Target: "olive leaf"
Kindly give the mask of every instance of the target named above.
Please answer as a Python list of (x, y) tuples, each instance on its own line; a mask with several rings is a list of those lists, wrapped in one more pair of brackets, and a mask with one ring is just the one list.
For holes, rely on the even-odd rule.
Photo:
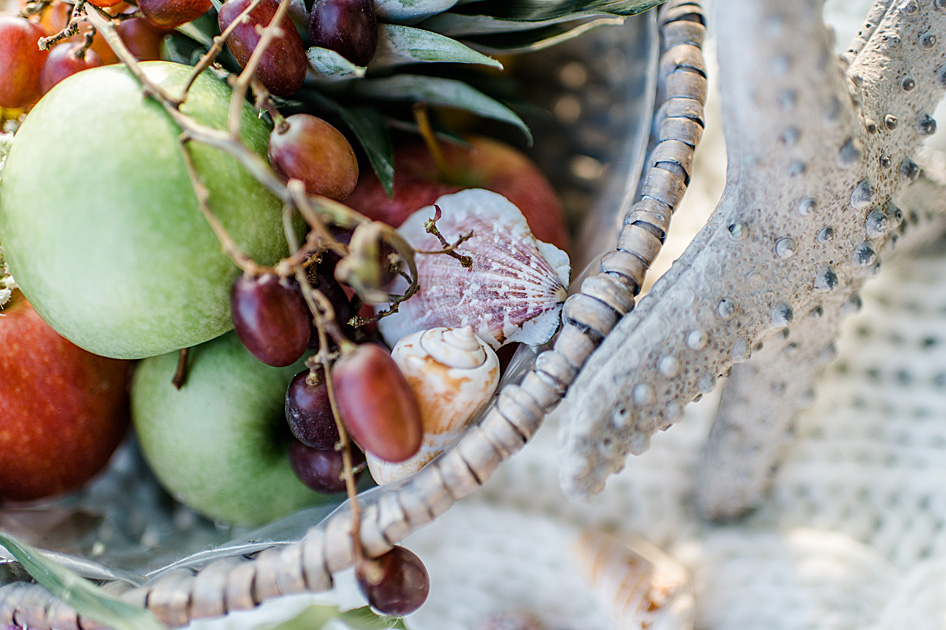
[(398, 618), (379, 615), (375, 613), (368, 606), (356, 609), (350, 610), (339, 614), (338, 619), (348, 630), (402, 630), (406, 628), (403, 622)]
[(567, 41), (604, 26), (614, 26), (622, 24), (625, 18), (621, 17), (602, 17), (602, 18), (581, 22), (571, 22), (553, 25), (542, 28), (512, 33), (498, 33), (494, 35), (471, 36), (466, 40), (481, 50), (495, 54), (515, 54), (538, 51)]
[(317, 47), (312, 47), (307, 50), (308, 60), (320, 78), (334, 80), (360, 78), (364, 76), (366, 68), (353, 63), (335, 51), (327, 48)]
[(386, 78), (372, 79), (365, 79), (356, 83), (352, 88), (352, 93), (360, 97), (385, 100), (415, 101), (458, 108), (474, 113), (483, 117), (507, 123), (519, 128), (531, 144), (532, 138), (529, 128), (515, 112), (505, 105), (463, 82), (445, 78), (403, 74)]
[(464, 44), (441, 34), (418, 28), (401, 25), (381, 24), (379, 28), (379, 45), (370, 66), (372, 70), (387, 68), (410, 63), (429, 62), (479, 64), (503, 69), (500, 62), (472, 49)]
[(525, 20), (503, 19), (488, 15), (458, 13), (450, 11), (432, 17), (422, 22), (421, 27), (452, 37), (459, 37), (471, 35), (480, 35), (524, 31), (550, 26), (583, 18), (592, 18), (613, 15), (606, 13), (584, 13), (540, 20)]
[(92, 583), (45, 557), (38, 551), (7, 534), (0, 532), (0, 542), (35, 580), (64, 602), (74, 608), (80, 614), (115, 630), (166, 630), (165, 626), (158, 621), (149, 611), (129, 604), (114, 596), (107, 593)]
[(456, 4), (458, 0), (374, 0), (375, 12), (379, 19), (386, 22), (413, 22), (438, 13), (448, 10)]
[(509, 20), (545, 20), (563, 17), (580, 18), (582, 13), (604, 13), (623, 16), (629, 16), (638, 14), (662, 3), (665, 0), (484, 0), (473, 5), (476, 13)]

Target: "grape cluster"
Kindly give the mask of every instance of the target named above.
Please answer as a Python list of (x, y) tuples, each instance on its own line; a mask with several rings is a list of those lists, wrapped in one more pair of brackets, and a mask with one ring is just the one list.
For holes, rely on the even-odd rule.
[[(401, 461), (411, 457), (419, 450), (423, 435), (419, 407), (411, 386), (383, 344), (369, 340), (357, 345), (344, 338), (335, 347), (339, 353), (328, 374), (316, 363), (296, 374), (287, 388), (284, 410), (293, 437), (288, 454), (291, 468), (303, 484), (317, 492), (328, 494), (346, 492), (345, 442), (335, 417), (340, 419), (346, 433), (360, 449), (348, 443), (352, 475), (358, 475), (366, 468), (363, 450), (388, 461)], [(254, 277), (242, 275), (234, 283), (231, 294), (232, 314), (236, 333), (250, 353), (270, 365), (289, 365), (304, 355), (312, 337), (318, 349), (318, 336), (311, 331), (312, 318), (300, 285), (270, 273)], [(403, 615), (415, 610), (425, 601), (429, 588), (429, 578), (420, 558), (405, 549), (396, 548), (380, 557), (359, 562), (356, 575), (363, 593), (373, 607), (386, 614)], [(308, 266), (305, 290), (317, 289), (331, 304), (337, 323), (353, 311), (347, 295), (331, 273), (339, 258), (325, 253), (319, 264)]]
[[(366, 66), (375, 54), (378, 42), (378, 29), (374, 6), (371, 0), (316, 0), (309, 17), (308, 32), (312, 45), (332, 49), (356, 65)], [(303, 84), (307, 73), (308, 61), (303, 40), (287, 16), (279, 25), (282, 34), (270, 41), (260, 58), (255, 75), (271, 93), (280, 96), (288, 96), (296, 92)], [(260, 41), (262, 28), (271, 25), (279, 6), (278, 0), (262, 0), (235, 26), (227, 41), (231, 52), (241, 66), (245, 67)], [(253, 0), (228, 0), (219, 10), (218, 23), (222, 32), (253, 5)], [(143, 0), (142, 13), (147, 4), (199, 3), (210, 0)], [(181, 17), (187, 15), (181, 10)]]

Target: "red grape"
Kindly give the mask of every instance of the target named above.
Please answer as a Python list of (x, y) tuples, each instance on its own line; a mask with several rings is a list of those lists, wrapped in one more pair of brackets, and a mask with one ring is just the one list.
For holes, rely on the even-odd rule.
[(65, 43), (56, 46), (50, 50), (48, 58), (43, 67), (40, 80), (41, 91), (44, 95), (55, 85), (64, 79), (78, 72), (103, 65), (100, 57), (93, 50), (86, 50), (82, 58), (76, 57), (75, 52), (81, 49), (81, 44), (74, 44)]
[(292, 433), (300, 442), (312, 448), (324, 450), (333, 450), (340, 437), (331, 408), (326, 383), (321, 370), (312, 373), (307, 369), (297, 374), (288, 386), (285, 404), (285, 414)]
[[(346, 488), (343, 472), (344, 468), (342, 453), (333, 449), (324, 450), (311, 448), (297, 441), (293, 441), (289, 448), (289, 459), (291, 468), (299, 479), (308, 487), (317, 492), (328, 494), (344, 492)], [(364, 454), (356, 448), (352, 448), (353, 467), (364, 466)]]
[(250, 279), (244, 275), (237, 278), (231, 290), (231, 312), (235, 330), (242, 343), (252, 355), (264, 363), (278, 367), (287, 366), (300, 359), (308, 347), (311, 317), (304, 298), (296, 288), (283, 284), (273, 273)]
[(376, 52), (378, 40), (378, 29), (374, 6), (371, 0), (316, 0), (310, 16), (309, 33), (313, 45), (333, 50), (353, 63), (360, 66), (367, 66)]
[(384, 614), (395, 616), (402, 616), (412, 613), (422, 606), (428, 597), (430, 584), (427, 570), (418, 556), (403, 547), (395, 547), (390, 551), (377, 558), (366, 560), (356, 567), (356, 577), (360, 590), (374, 608)]
[(165, 33), (158, 30), (142, 18), (130, 18), (122, 21), (115, 29), (131, 53), (140, 61), (161, 60), (161, 46)]
[[(256, 76), (272, 94), (283, 96), (291, 95), (301, 87), (305, 78), (308, 62), (301, 38), (287, 16), (280, 25), (283, 32), (282, 36), (271, 41), (256, 70)], [(240, 65), (245, 66), (260, 40), (260, 36), (256, 26), (267, 26), (272, 20), (279, 6), (277, 0), (263, 0), (233, 32), (228, 39), (228, 47)], [(229, 0), (220, 8), (218, 16), (219, 28), (223, 31), (251, 4), (251, 0)]]
[(207, 12), (212, 6), (211, 0), (138, 0), (138, 6), (143, 17), (151, 24), (159, 28), (172, 29), (192, 21)]
[(408, 382), (391, 356), (379, 345), (368, 343), (342, 354), (332, 367), (333, 382), (339, 413), (352, 438), (361, 448), (383, 460), (394, 462), (406, 460), (416, 454), (420, 447), (423, 436), (423, 431), (418, 403)]
[(15, 109), (30, 106), (38, 100), (41, 94), (40, 87), (40, 77), (43, 66), (48, 56), (48, 52), (39, 50), (38, 40), (46, 35), (41, 27), (27, 20), (9, 15), (0, 15), (0, 107)]
[(358, 163), (353, 150), (346, 138), (332, 125), (318, 117), (307, 114), (295, 114), (285, 119), (270, 136), (268, 150), (269, 158), (276, 172), (284, 179), (300, 179), (309, 194), (326, 196), (341, 202), (351, 193), (358, 181)]

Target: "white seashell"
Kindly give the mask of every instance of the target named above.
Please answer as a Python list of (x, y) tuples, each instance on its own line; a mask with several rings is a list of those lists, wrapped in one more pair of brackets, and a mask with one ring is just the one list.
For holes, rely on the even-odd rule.
[(499, 361), (494, 351), (474, 334), (472, 328), (468, 326), (460, 329), (439, 328), (413, 333), (402, 338), (393, 348), (392, 357), (401, 369), (418, 399), (424, 431), (424, 438), (419, 452), (407, 461), (391, 463), (366, 454), (369, 469), (376, 483), (383, 484), (414, 473), (439, 454), (458, 437), (469, 422), (490, 400), (499, 382)]
[[(473, 236), (456, 247), (457, 254), (472, 256), (473, 269), (465, 269), (456, 258), (440, 254), (420, 254), (416, 256), (420, 291), (400, 305), (398, 312), (379, 320), (379, 328), (389, 346), (407, 334), (436, 327), (459, 328), (472, 325), (475, 334), (495, 348), (514, 341), (535, 345), (547, 342), (558, 328), (570, 270), (568, 256), (555, 246), (536, 240), (520, 210), (501, 195), (481, 189), (472, 189), (441, 197), (435, 203), (443, 212), (436, 229), (451, 243), (472, 230)], [(431, 205), (412, 214), (397, 231), (417, 250), (433, 251), (443, 249), (439, 240), (426, 232), (425, 223), (434, 216), (435, 209)]]
[(623, 630), (692, 630), (694, 624), (695, 602), (688, 573), (678, 562), (641, 538), (631, 538), (626, 544), (614, 536), (600, 531), (588, 531), (583, 534), (576, 544), (576, 554), (580, 568), (593, 587), (595, 596), (614, 622), (616, 628)]

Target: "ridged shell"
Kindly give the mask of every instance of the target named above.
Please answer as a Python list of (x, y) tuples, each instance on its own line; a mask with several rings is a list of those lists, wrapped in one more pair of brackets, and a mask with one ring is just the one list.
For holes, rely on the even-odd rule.
[(437, 328), (408, 335), (401, 339), (392, 351), (392, 357), (401, 369), (417, 398), (420, 409), (424, 433), (423, 441), (419, 452), (408, 460), (396, 463), (389, 462), (367, 455), (369, 470), (377, 483), (384, 484), (416, 472), (440, 453), (457, 438), (470, 421), (491, 398), (498, 385), (500, 368), (496, 353), (474, 334), (472, 328), (468, 326), (460, 329)]
[[(519, 209), (499, 194), (480, 189), (472, 189), (441, 197), (436, 203), (443, 213), (436, 228), (451, 243), (472, 230), (473, 236), (456, 248), (458, 254), (472, 256), (473, 266), (469, 271), (455, 258), (441, 254), (417, 254), (419, 292), (400, 306), (398, 312), (379, 321), (379, 329), (390, 346), (407, 334), (436, 327), (460, 328), (469, 325), (479, 337), (495, 348), (514, 341), (535, 345), (546, 342), (558, 328), (560, 311), (565, 299), (569, 273), (568, 255), (553, 245), (537, 241)], [(434, 216), (434, 206), (428, 206), (411, 215), (398, 230), (414, 249), (432, 251), (442, 249), (442, 244), (425, 230), (425, 222)]]
[(599, 531), (588, 531), (583, 534), (577, 543), (576, 550), (579, 567), (592, 586), (596, 597), (609, 615), (617, 628), (624, 630), (692, 630), (694, 624), (695, 604), (688, 573), (678, 562), (640, 538), (629, 539), (627, 544), (612, 535)]

